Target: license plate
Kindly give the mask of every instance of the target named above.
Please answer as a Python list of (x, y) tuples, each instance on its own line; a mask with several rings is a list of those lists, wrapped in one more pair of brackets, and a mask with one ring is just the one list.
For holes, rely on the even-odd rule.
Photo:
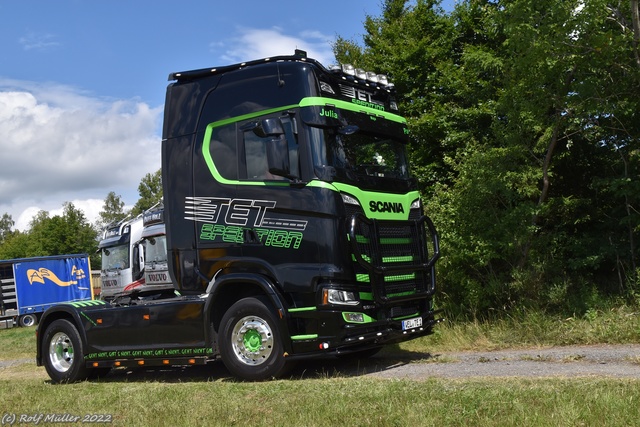
[(411, 319), (403, 320), (402, 323), (402, 330), (405, 330), (414, 329), (422, 326), (422, 319), (423, 318), (420, 317)]

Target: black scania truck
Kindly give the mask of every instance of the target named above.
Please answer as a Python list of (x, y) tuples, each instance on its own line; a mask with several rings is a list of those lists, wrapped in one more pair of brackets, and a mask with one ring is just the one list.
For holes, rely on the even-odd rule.
[(398, 115), (393, 86), (386, 77), (344, 65), (328, 69), (299, 50), (294, 55), (268, 58), (228, 66), (170, 74), (165, 106), (162, 148), (162, 172), (169, 271), (175, 289), (124, 294), (109, 301), (90, 301), (56, 305), (44, 314), (38, 327), (37, 364), (44, 365), (53, 382), (75, 381), (103, 374), (116, 367), (202, 364), (220, 358), (233, 376), (243, 379), (261, 380), (279, 376), (288, 361), (323, 355), (371, 356), (383, 346), (430, 334), (439, 320), (432, 304), (435, 287), (435, 263), (439, 256), (438, 236), (431, 220), (424, 215), (415, 180), (410, 175), (406, 151), (409, 136), (405, 119)]

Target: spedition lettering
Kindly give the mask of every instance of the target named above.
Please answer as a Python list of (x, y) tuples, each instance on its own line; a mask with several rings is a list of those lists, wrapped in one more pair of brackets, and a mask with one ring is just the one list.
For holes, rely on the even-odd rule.
[[(288, 248), (299, 249), (304, 235), (300, 232), (257, 228), (252, 230), (257, 234), (259, 240), (264, 246), (282, 248)], [(228, 226), (216, 224), (204, 224), (201, 230), (200, 239), (205, 240), (241, 244), (245, 242), (245, 228), (234, 226)]]

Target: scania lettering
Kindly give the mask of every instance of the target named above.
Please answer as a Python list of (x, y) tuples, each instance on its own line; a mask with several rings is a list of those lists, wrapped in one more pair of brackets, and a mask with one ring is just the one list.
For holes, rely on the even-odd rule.
[(438, 237), (432, 221), (424, 214), (415, 179), (410, 176), (406, 152), (409, 135), (406, 121), (397, 111), (394, 88), (383, 75), (367, 72), (345, 65), (328, 69), (298, 50), (294, 55), (267, 58), (233, 65), (170, 74), (165, 103), (162, 148), (162, 174), (168, 270), (173, 289), (144, 290), (88, 305), (59, 305), (45, 312), (38, 328), (37, 364), (44, 365), (53, 382), (76, 381), (120, 367), (202, 364), (220, 359), (235, 378), (262, 381), (283, 374), (288, 362), (327, 355), (369, 357), (383, 346), (431, 334), (439, 320), (433, 301), (436, 286), (435, 265), (439, 255)]
[(393, 203), (377, 201), (370, 201), (369, 205), (371, 212), (387, 212), (400, 213), (404, 213), (404, 209), (401, 203)]

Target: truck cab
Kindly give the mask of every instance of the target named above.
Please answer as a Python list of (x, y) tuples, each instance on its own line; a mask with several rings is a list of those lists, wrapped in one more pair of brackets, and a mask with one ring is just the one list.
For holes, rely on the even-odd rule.
[[(131, 365), (176, 365), (221, 360), (235, 377), (259, 381), (280, 375), (288, 361), (326, 355), (370, 356), (386, 344), (399, 342), (430, 334), (439, 320), (432, 300), (436, 291), (435, 264), (440, 254), (437, 232), (431, 220), (425, 215), (415, 179), (411, 176), (406, 150), (410, 135), (406, 121), (398, 112), (394, 88), (386, 76), (343, 65), (328, 69), (299, 50), (293, 55), (268, 58), (227, 66), (171, 73), (166, 97), (162, 147), (162, 168), (168, 271), (177, 295), (172, 292), (143, 293), (109, 303), (80, 308), (63, 307), (46, 314), (40, 324), (37, 359), (54, 381), (77, 380), (97, 371)], [(57, 333), (69, 338), (57, 347), (50, 342)], [(74, 356), (69, 360), (57, 356), (70, 346)]]
[(158, 205), (143, 213), (143, 227), (141, 239), (137, 244), (137, 248), (139, 268), (144, 279), (125, 288), (125, 292), (134, 290), (135, 289), (140, 290), (163, 289), (168, 288), (173, 289), (173, 285), (170, 278), (168, 271), (166, 236), (166, 230), (164, 222), (164, 209), (162, 205)]
[(98, 247), (102, 257), (101, 278), (101, 298), (105, 300), (113, 299), (117, 295), (124, 292), (126, 288), (142, 278), (139, 261), (139, 255), (135, 243), (140, 240), (143, 228), (143, 220), (141, 216), (134, 218), (129, 218), (110, 225), (104, 230), (102, 238), (99, 243)]

